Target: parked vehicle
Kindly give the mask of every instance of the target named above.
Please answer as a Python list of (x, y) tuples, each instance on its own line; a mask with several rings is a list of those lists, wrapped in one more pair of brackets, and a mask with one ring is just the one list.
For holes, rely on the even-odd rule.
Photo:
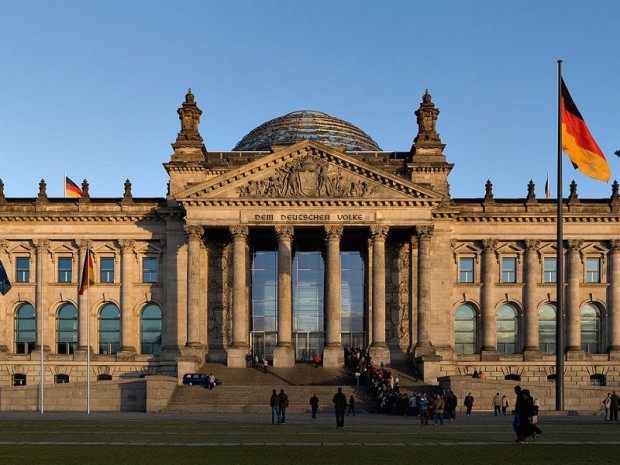
[(198, 373), (188, 373), (183, 376), (182, 384), (187, 385), (199, 385), (203, 386), (208, 384), (208, 376), (204, 374)]

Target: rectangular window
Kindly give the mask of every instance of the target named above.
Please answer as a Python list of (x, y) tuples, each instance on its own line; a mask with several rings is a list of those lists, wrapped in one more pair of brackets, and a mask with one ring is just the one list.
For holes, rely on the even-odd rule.
[(72, 267), (73, 259), (69, 257), (60, 257), (58, 260), (58, 283), (68, 283), (72, 282)]
[(101, 257), (100, 260), (100, 283), (114, 283), (114, 257)]
[(143, 260), (143, 283), (157, 283), (157, 259), (153, 257), (144, 257)]
[(557, 261), (555, 257), (548, 257), (544, 259), (544, 283), (553, 283), (557, 282)]
[(600, 258), (586, 258), (586, 283), (600, 283)]
[(474, 283), (474, 258), (470, 257), (462, 257), (459, 261), (459, 283)]
[(16, 282), (23, 283), (28, 283), (30, 276), (30, 257), (18, 257), (16, 260)]
[(502, 268), (502, 283), (516, 283), (516, 258), (512, 257), (513, 258), (502, 258), (501, 264)]

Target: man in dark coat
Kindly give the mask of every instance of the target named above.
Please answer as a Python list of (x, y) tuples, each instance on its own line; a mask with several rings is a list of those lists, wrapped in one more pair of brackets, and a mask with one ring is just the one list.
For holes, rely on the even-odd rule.
[(311, 406), (312, 414), (312, 418), (314, 419), (316, 418), (316, 414), (318, 409), (319, 401), (319, 400), (315, 393), (311, 398), (309, 402)]
[(276, 423), (281, 424), (281, 420), (279, 408), (279, 397), (274, 388), (270, 400), (270, 406), (272, 410), (272, 425)]
[(514, 391), (516, 396), (514, 411), (513, 428), (517, 437), (515, 441), (519, 441), (521, 437), (520, 434), (520, 426), (519, 428), (521, 411), (524, 407), (522, 392), (522, 388), (518, 385), (514, 387)]
[(610, 407), (610, 420), (617, 421), (618, 421), (618, 411), (620, 407), (620, 395), (619, 397), (615, 390), (612, 393)]
[(278, 397), (279, 397), (279, 408), (281, 420), (281, 424), (285, 424), (285, 413), (287, 408), (289, 404), (289, 400), (287, 395), (285, 394), (284, 389), (281, 389), (281, 390)]
[(346, 396), (342, 392), (342, 388), (339, 386), (338, 391), (334, 396), (333, 401), (335, 408), (337, 424), (336, 427), (344, 427), (344, 416), (347, 405), (347, 400)]
[(474, 398), (470, 391), (464, 400), (464, 404), (466, 408), (466, 413), (468, 417), (471, 416), (471, 412), (473, 407), (474, 402)]

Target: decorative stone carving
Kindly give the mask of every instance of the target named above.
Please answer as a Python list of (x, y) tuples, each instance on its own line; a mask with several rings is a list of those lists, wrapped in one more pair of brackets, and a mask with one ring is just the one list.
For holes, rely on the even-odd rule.
[(531, 180), (530, 180), (527, 187), (527, 195), (526, 200), (528, 201), (532, 201), (536, 200), (535, 189), (535, 183)]
[[(619, 194), (620, 186), (616, 179), (612, 184), (612, 193), (611, 198), (612, 202), (615, 202), (620, 200), (620, 192)], [(2, 193), (0, 190), (0, 198), (2, 198)], [(0, 182), (1, 184), (1, 179)]]
[(324, 227), (325, 231), (325, 238), (326, 242), (334, 240), (335, 241), (340, 241), (341, 237), (343, 233), (343, 226), (337, 225), (328, 225)]
[(426, 240), (431, 239), (434, 231), (434, 226), (432, 225), (419, 225), (421, 226), (416, 226), (416, 234), (419, 240)]
[(190, 141), (202, 143), (203, 139), (200, 135), (198, 129), (202, 112), (197, 106), (194, 100), (194, 96), (189, 88), (181, 108), (179, 108), (177, 112), (181, 123), (181, 130), (178, 134), (176, 143)]
[(370, 235), (373, 240), (377, 239), (381, 239), (384, 240), (387, 236), (389, 230), (389, 226), (385, 225), (371, 225), (370, 228)]
[(287, 242), (293, 241), (292, 240), (294, 236), (294, 227), (292, 226), (288, 226), (282, 225), (284, 226), (275, 226), (275, 233), (278, 240), (283, 240)]
[(37, 199), (38, 204), (39, 203), (47, 203), (48, 199), (46, 191), (46, 183), (44, 179), (41, 179), (40, 183), (39, 184), (39, 191)]
[(578, 199), (577, 188), (577, 184), (575, 180), (571, 180), (573, 181), (570, 184), (570, 191), (569, 198), (568, 196), (569, 201), (577, 201)]
[(576, 240), (572, 239), (566, 241), (567, 245), (567, 248), (570, 250), (575, 250), (579, 251), (581, 248), (583, 244), (583, 241), (581, 240)]
[(275, 170), (272, 176), (254, 181), (250, 181), (245, 185), (236, 189), (240, 197), (296, 198), (303, 197), (367, 197), (376, 193), (378, 189), (365, 180), (354, 180), (347, 177), (339, 167), (330, 164), (327, 160), (309, 154), (296, 159)]
[(204, 232), (204, 227), (201, 226), (185, 225), (183, 229), (189, 239), (197, 239), (201, 240), (203, 238)]
[(493, 202), (493, 186), (491, 181), (489, 180), (488, 179), (485, 185), (485, 192), (484, 201), (487, 202)]
[(242, 237), (246, 241), (249, 233), (249, 229), (247, 226), (239, 225), (231, 225), (233, 226), (229, 226), (229, 231), (233, 238)]
[(118, 243), (122, 253), (130, 253), (135, 251), (136, 247), (136, 241), (131, 239), (121, 239), (117, 241), (119, 242)]
[(414, 141), (415, 143), (424, 142), (441, 142), (439, 135), (436, 130), (436, 123), (439, 111), (432, 102), (432, 98), (427, 88), (422, 98), (422, 102), (418, 110), (415, 111), (415, 115), (417, 119), (418, 128), (418, 133)]
[(497, 245), (497, 240), (493, 239), (484, 239), (480, 242), (482, 242), (482, 248), (486, 251), (492, 251), (490, 252), (496, 251)]
[(79, 239), (75, 241), (75, 244), (80, 251), (84, 251), (88, 249), (92, 249), (92, 241), (84, 239)]
[(88, 182), (85, 178), (82, 183), (82, 194), (79, 200), (81, 202), (88, 202), (90, 199), (89, 188), (89, 184)]
[(125, 183), (124, 184), (124, 193), (122, 202), (125, 203), (131, 203), (133, 202), (132, 189), (132, 184), (129, 179), (126, 179)]
[(540, 245), (540, 240), (528, 239), (527, 238), (524, 242), (526, 250), (531, 251), (537, 251)]
[(6, 199), (4, 191), (4, 183), (1, 178), (0, 181), (0, 204), (6, 204)]
[(612, 251), (616, 251), (620, 250), (620, 240), (616, 239), (612, 239), (614, 240), (610, 240), (609, 245), (610, 243), (610, 250)]

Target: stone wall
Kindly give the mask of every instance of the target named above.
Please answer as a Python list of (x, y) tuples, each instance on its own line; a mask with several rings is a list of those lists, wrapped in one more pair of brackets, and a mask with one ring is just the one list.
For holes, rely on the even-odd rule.
[[(529, 389), (532, 396), (539, 401), (540, 410), (549, 411), (555, 410), (555, 383), (547, 382), (522, 382), (482, 379), (475, 379), (470, 376), (450, 376), (439, 378), (439, 385), (443, 391), (453, 391), (457, 396), (459, 410), (464, 410), (463, 403), (465, 396), (471, 392), (475, 399), (473, 411), (493, 411), (492, 400), (496, 393), (507, 396), (509, 403), (509, 411), (514, 408), (515, 399), (514, 386), (518, 384), (525, 389)], [(602, 401), (608, 392), (615, 388), (604, 386), (581, 386), (577, 387), (568, 381), (565, 384), (565, 398), (564, 407), (566, 411), (585, 412), (599, 414), (604, 411)]]
[[(111, 381), (99, 381), (91, 383), (90, 396), (90, 407), (93, 412), (142, 411), (156, 412), (165, 409), (177, 385), (175, 377), (154, 376), (140, 379)], [(44, 385), (44, 411), (87, 411), (87, 384), (81, 382), (73, 383)], [(40, 410), (40, 393), (38, 384), (14, 387), (0, 387), (0, 411), (35, 411)]]

